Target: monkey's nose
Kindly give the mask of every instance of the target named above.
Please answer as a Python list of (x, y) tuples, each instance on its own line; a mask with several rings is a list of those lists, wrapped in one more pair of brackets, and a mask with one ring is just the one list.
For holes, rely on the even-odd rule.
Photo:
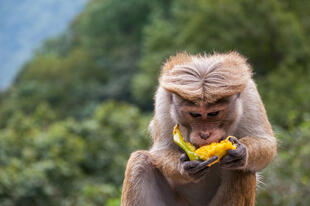
[(210, 134), (209, 132), (200, 132), (199, 134), (202, 139), (207, 140), (205, 139), (209, 138)]

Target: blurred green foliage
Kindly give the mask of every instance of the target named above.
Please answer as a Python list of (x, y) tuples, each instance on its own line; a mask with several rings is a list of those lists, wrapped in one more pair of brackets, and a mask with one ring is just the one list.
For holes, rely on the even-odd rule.
[(279, 129), (277, 136), (280, 138), (280, 144), (278, 157), (273, 164), (264, 171), (263, 182), (265, 182), (261, 187), (258, 194), (258, 205), (273, 205), (277, 206), (288, 205), (310, 205), (310, 178), (309, 174), (310, 168), (310, 164), (307, 160), (310, 156), (310, 144), (309, 140), (310, 128), (310, 121), (308, 120), (295, 127), (288, 130)]
[(54, 120), (55, 114), (47, 104), (40, 104), (32, 115), (27, 115), (22, 112), (15, 112), (9, 121), (7, 127), (1, 130), (0, 147), (0, 160), (1, 164), (0, 171), (0, 191), (1, 205), (47, 205), (74, 205), (103, 205), (109, 199), (119, 194), (126, 162), (129, 154), (139, 147), (146, 147), (149, 143), (146, 132), (147, 123), (150, 119), (148, 115), (143, 115), (139, 109), (129, 104), (107, 101), (99, 105), (91, 117), (78, 122), (72, 118), (59, 121)]
[(135, 150), (148, 148), (150, 140), (147, 134), (147, 127), (153, 107), (153, 97), (161, 64), (171, 55), (184, 50), (194, 53), (203, 52), (222, 52), (236, 50), (245, 55), (253, 67), (258, 86), (279, 142), (279, 154), (275, 161), (262, 173), (264, 182), (258, 190), (257, 205), (309, 205), (310, 165), (308, 160), (310, 156), (310, 97), (309, 93), (310, 81), (309, 57), (310, 53), (310, 18), (309, 13), (310, 3), (306, 1), (272, 0), (268, 1), (248, 0), (191, 1), (179, 0), (158, 1), (136, 0), (91, 0), (83, 11), (72, 23), (65, 33), (47, 41), (37, 51), (35, 55), (23, 68), (13, 84), (7, 91), (0, 93), (0, 201), (2, 206), (60, 206), (92, 206), (103, 205), (114, 206), (120, 204), (120, 195), (125, 165), (130, 153)]

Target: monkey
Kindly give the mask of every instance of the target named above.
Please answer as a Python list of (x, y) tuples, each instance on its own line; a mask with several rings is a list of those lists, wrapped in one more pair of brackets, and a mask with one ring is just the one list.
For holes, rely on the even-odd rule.
[[(191, 55), (185, 52), (177, 54), (171, 57), (163, 64), (159, 78), (159, 84), (155, 96), (154, 116), (149, 125), (149, 129), (153, 142), (150, 149), (133, 152), (128, 160), (123, 185), (121, 201), (121, 206), (168, 206), (172, 205), (181, 206), (251, 206), (255, 205), (256, 185), (256, 172), (261, 170), (269, 164), (277, 153), (277, 144), (262, 101), (253, 78), (252, 69), (245, 57), (234, 51), (233, 52), (198, 55)], [(209, 167), (208, 165), (217, 159), (216, 156), (204, 161), (190, 161), (185, 153), (173, 142), (172, 133), (175, 124), (180, 124), (180, 129), (185, 139), (197, 147), (219, 141), (227, 136), (235, 136), (231, 141), (238, 146), (236, 150), (229, 150), (225, 156), (217, 163)]]

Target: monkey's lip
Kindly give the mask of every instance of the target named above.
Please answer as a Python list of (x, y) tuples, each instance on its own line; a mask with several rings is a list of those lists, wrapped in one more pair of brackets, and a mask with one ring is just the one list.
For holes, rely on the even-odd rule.
[(190, 143), (193, 145), (197, 148), (199, 148), (210, 144), (216, 142), (216, 143), (220, 141), (219, 140), (216, 140), (212, 141), (208, 142), (208, 141), (201, 144), (194, 143)]
[(204, 147), (202, 146), (208, 145), (214, 142), (217, 142), (215, 141), (211, 142), (207, 142), (202, 144), (197, 144), (193, 143), (193, 145), (197, 148)]
[(189, 138), (189, 142), (197, 148), (207, 145), (208, 145), (214, 142), (218, 142), (219, 138), (215, 136), (212, 136), (206, 139), (201, 139), (201, 138), (197, 136), (193, 136)]

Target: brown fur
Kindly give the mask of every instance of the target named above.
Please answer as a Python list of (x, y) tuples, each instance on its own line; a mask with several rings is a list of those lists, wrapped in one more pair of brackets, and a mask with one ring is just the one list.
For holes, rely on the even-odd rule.
[[(153, 147), (148, 151), (140, 151), (133, 153), (128, 161), (123, 188), (122, 199), (122, 206), (166, 206), (170, 205), (187, 206), (195, 205), (204, 206), (241, 206), (253, 206), (255, 202), (255, 195), (256, 183), (255, 172), (267, 166), (276, 153), (276, 142), (262, 102), (252, 78), (252, 72), (244, 57), (235, 52), (225, 54), (203, 55), (192, 56), (186, 53), (179, 54), (169, 59), (163, 67), (160, 79), (160, 84), (155, 97), (155, 112), (154, 117), (149, 127), (153, 140)], [(240, 93), (240, 97), (234, 105), (235, 109), (233, 120), (229, 128), (225, 128), (228, 135), (236, 136), (242, 144), (246, 146), (247, 158), (244, 167), (236, 169), (225, 169), (219, 166), (212, 166), (201, 180), (193, 179), (182, 170), (179, 158), (182, 152), (174, 143), (172, 139), (172, 131), (175, 124), (179, 122), (175, 116), (177, 108), (172, 101), (171, 93), (175, 93), (185, 99), (197, 103), (212, 103), (224, 97)], [(181, 127), (182, 133), (186, 136), (190, 131), (185, 127)]]
[(255, 205), (255, 199), (256, 187), (254, 187), (256, 184), (256, 177), (255, 173), (248, 171), (242, 171), (236, 170), (238, 171), (230, 171), (230, 174), (225, 174), (229, 175), (224, 177), (224, 181), (227, 185), (225, 187), (221, 187), (218, 191), (218, 193), (223, 195), (216, 196), (216, 198), (214, 198), (210, 204), (212, 206), (250, 206)]
[(165, 75), (176, 65), (182, 65), (191, 62), (192, 58), (187, 52), (181, 52), (183, 53), (179, 53), (174, 56), (172, 56), (167, 60), (162, 68), (161, 76)]
[(201, 101), (213, 102), (218, 99), (235, 94), (242, 91), (252, 75), (251, 69), (247, 63), (245, 58), (235, 52), (230, 52), (232, 53), (224, 54), (206, 55), (202, 56), (198, 55), (190, 57), (187, 53), (182, 53), (170, 58), (165, 64), (162, 69), (162, 73), (160, 79), (160, 85), (168, 91), (178, 94), (184, 98), (194, 102)]

